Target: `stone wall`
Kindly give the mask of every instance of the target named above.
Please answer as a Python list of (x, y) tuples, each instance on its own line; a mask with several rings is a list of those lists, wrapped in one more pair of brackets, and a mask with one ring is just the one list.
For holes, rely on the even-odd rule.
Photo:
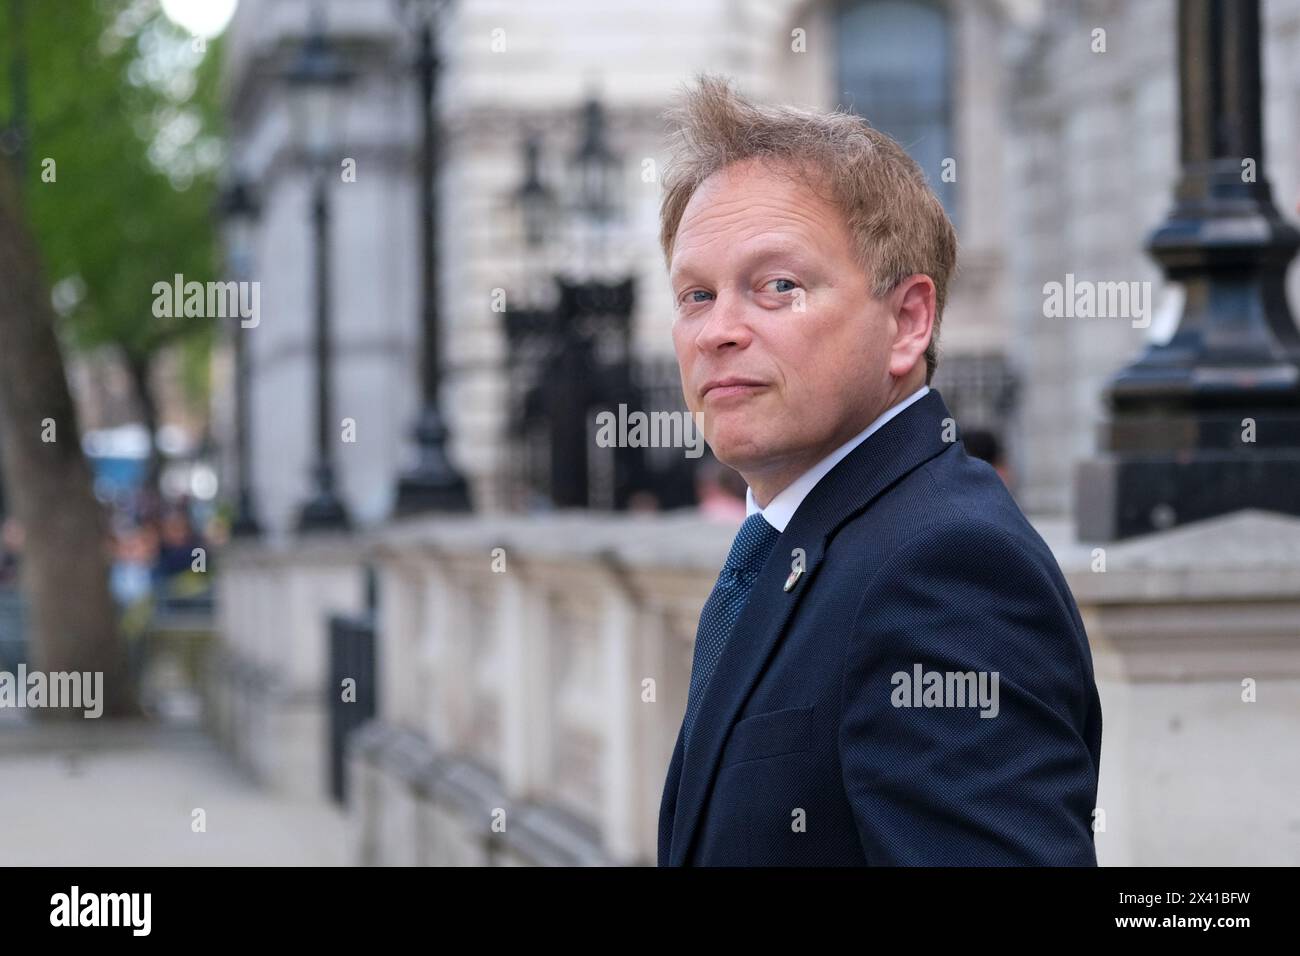
[[(469, 518), (417, 521), (389, 528), (351, 549), (324, 544), (261, 554), (245, 551), (223, 581), (225, 670), (218, 672), (215, 719), (227, 744), (268, 784), (324, 798), (325, 733), (324, 616), (359, 604), (360, 565), (372, 561), (379, 575), (378, 719), (352, 738), (348, 757), (355, 861), (381, 864), (654, 864), (658, 800), (685, 705), (695, 625), (735, 529), (685, 516), (658, 519), (602, 518), (574, 514), (539, 519)], [(1088, 630), (1104, 715), (1097, 852), (1102, 865), (1295, 865), (1300, 862), (1300, 749), (1300, 520), (1244, 512), (1101, 549), (1074, 541), (1064, 521), (1038, 525), (1067, 574)], [(1243, 700), (1246, 681), (1253, 682), (1254, 701)]]

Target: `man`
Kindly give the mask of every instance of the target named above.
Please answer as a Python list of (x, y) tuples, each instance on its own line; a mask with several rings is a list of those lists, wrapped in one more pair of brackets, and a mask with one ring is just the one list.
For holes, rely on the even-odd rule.
[(675, 303), (673, 335), (688, 407), (703, 414), (705, 435), (717, 458), (748, 482), (748, 515), (701, 615), (685, 716), (668, 772), (660, 810), (659, 865), (1096, 865), (1091, 823), (1098, 778), (1101, 716), (1086, 633), (1059, 567), (991, 467), (967, 454), (939, 392), (927, 388), (937, 362), (936, 340), (956, 247), (953, 229), (918, 167), (897, 144), (852, 115), (756, 106), (742, 99), (722, 80), (706, 76), (669, 117), (678, 125), (677, 154), (665, 184), (660, 233)]

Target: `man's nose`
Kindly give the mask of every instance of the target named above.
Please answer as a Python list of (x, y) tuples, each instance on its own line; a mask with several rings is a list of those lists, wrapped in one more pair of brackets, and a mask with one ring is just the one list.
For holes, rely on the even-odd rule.
[(747, 304), (742, 296), (723, 290), (718, 294), (707, 320), (697, 336), (696, 345), (699, 350), (707, 352), (730, 347), (743, 348), (749, 344), (751, 337)]

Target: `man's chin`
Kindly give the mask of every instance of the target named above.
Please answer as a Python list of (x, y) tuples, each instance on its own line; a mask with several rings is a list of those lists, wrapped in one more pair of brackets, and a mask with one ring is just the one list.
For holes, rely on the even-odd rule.
[(770, 459), (771, 451), (759, 437), (727, 433), (723, 435), (715, 435), (707, 441), (715, 458), (721, 463), (743, 474), (749, 471), (761, 469), (763, 463)]

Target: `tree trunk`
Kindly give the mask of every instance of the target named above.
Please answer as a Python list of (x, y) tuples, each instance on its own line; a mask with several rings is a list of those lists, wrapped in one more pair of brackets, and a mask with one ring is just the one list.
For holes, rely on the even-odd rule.
[(159, 511), (162, 502), (161, 487), (161, 458), (157, 445), (157, 434), (159, 426), (159, 419), (152, 381), (153, 365), (150, 356), (123, 351), (123, 360), (134, 388), (143, 423), (149, 439), (144, 487), (147, 506), (146, 513), (156, 515)]
[[(107, 540), (104, 515), (92, 492), (90, 469), (82, 453), (76, 414), (55, 332), (49, 293), (43, 284), (38, 254), (24, 223), (17, 190), (8, 164), (0, 161), (0, 439), (12, 512), (26, 531), (21, 577), (30, 603), (29, 662), (30, 671), (102, 672), (103, 716), (123, 716), (137, 713), (129, 678), (124, 641), (118, 631), (108, 585)], [(32, 712), (35, 716), (82, 719), (83, 710), (43, 708)]]

